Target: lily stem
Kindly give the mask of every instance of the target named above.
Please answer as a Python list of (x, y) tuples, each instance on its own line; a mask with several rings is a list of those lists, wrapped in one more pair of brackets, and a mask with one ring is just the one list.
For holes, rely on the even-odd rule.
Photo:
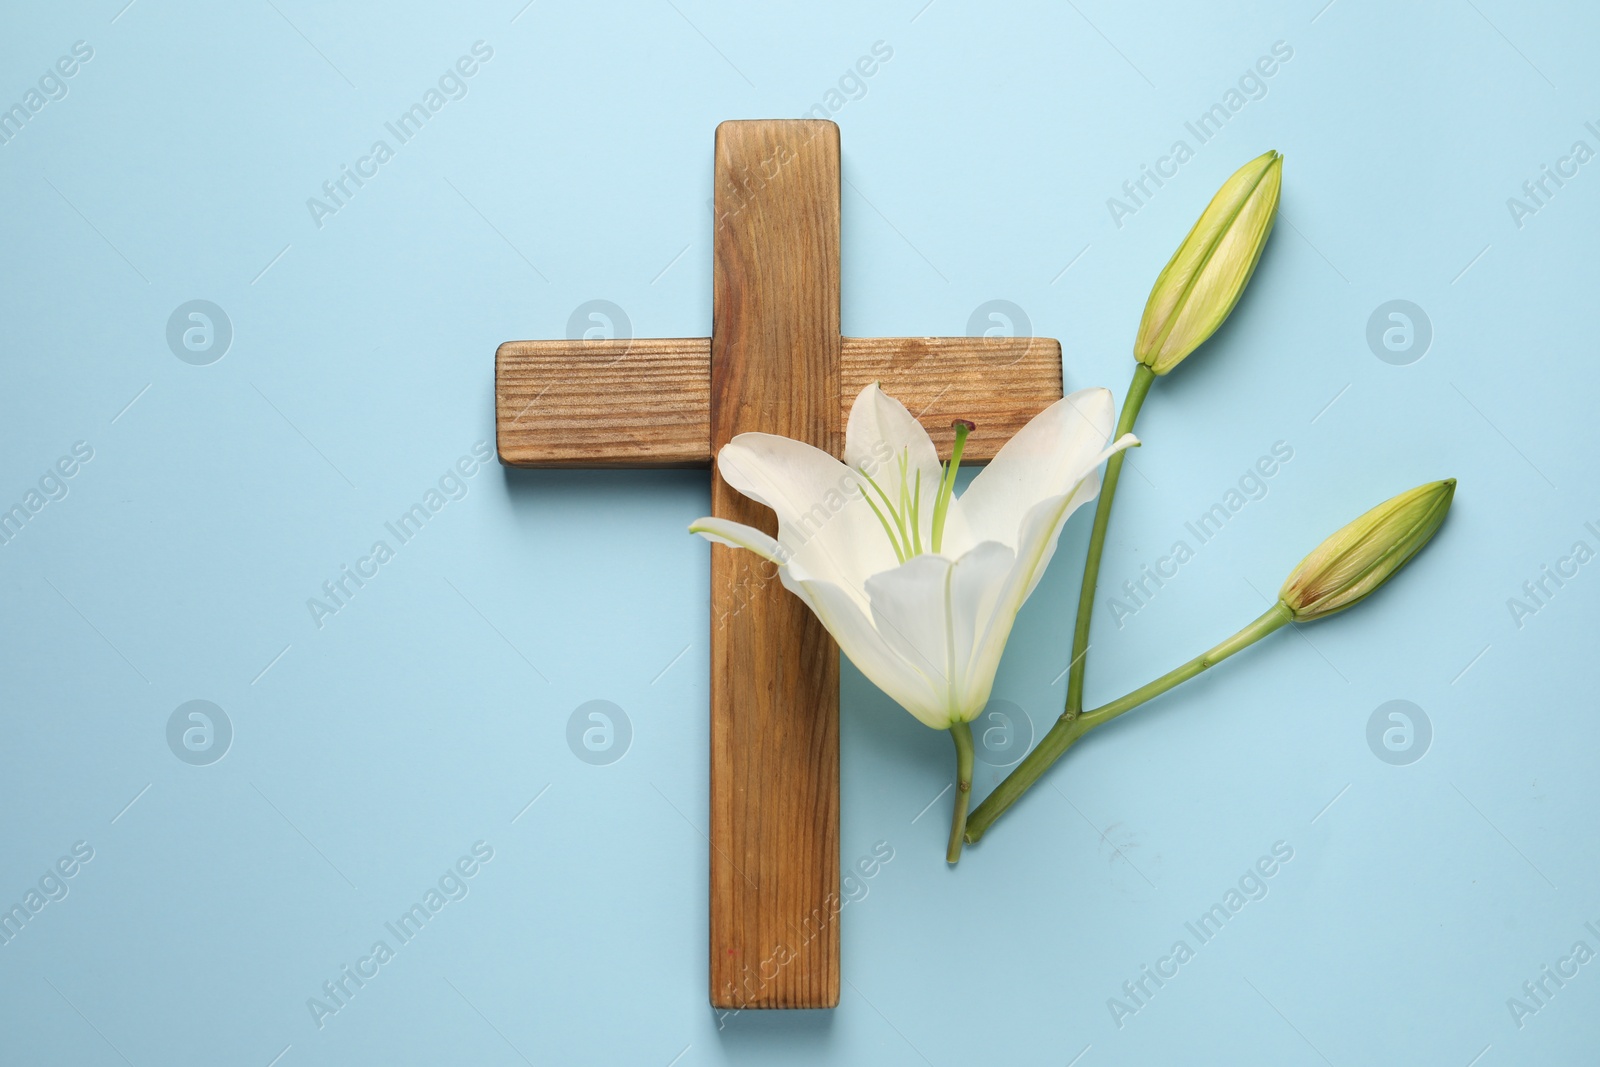
[(966, 825), (966, 842), (977, 842), (992, 824), (1063, 754), (1087, 732), (1193, 678), (1285, 625), (1292, 619), (1290, 608), (1280, 600), (1253, 622), (1211, 649), (1145, 685), (1099, 708), (1075, 715), (1064, 713), (1040, 742), (973, 812)]
[[(1074, 717), (1083, 709), (1083, 695), (1093, 604), (1112, 507), (1126, 453), (1120, 450), (1108, 459), (1102, 485), (1097, 502), (1079, 597), (1067, 688), (1066, 714)], [(1141, 362), (1136, 368), (1124, 401), (1112, 441), (1132, 431), (1143, 403), (1155, 378), (1155, 373)]]
[(949, 730), (955, 745), (957, 756), (957, 778), (951, 829), (947, 852), (947, 862), (953, 864), (959, 860), (966, 828), (971, 791), (975, 751), (970, 725), (964, 721), (952, 725)]

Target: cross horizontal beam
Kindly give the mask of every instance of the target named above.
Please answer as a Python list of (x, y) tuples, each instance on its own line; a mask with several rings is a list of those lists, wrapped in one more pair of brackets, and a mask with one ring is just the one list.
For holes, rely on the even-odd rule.
[[(710, 443), (711, 341), (708, 337), (662, 339), (513, 341), (502, 344), (496, 353), (496, 413), (499, 456), (507, 465), (545, 468), (707, 467), (713, 458)], [(978, 424), (963, 454), (967, 461), (985, 462), (1033, 416), (1063, 395), (1060, 343), (1050, 338), (929, 337), (842, 338), (839, 401), (842, 426), (855, 395), (874, 379), (919, 417), (942, 454), (950, 452), (952, 419), (963, 418)]]

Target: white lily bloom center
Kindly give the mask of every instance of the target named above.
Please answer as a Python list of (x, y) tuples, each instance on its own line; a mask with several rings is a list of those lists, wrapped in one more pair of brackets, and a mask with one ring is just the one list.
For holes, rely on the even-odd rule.
[(1110, 455), (1139, 442), (1130, 434), (1106, 447), (1115, 422), (1111, 394), (1102, 388), (1080, 391), (1055, 402), (1018, 432), (958, 497), (954, 491), (956, 471), (970, 424), (959, 424), (953, 461), (943, 466), (925, 429), (903, 406), (873, 383), (857, 397), (848, 420), (844, 462), (810, 445), (770, 434), (748, 433), (735, 436), (718, 454), (718, 472), (737, 491), (773, 509), (778, 519), (778, 538), (746, 525), (710, 516), (689, 527), (712, 541), (750, 550), (776, 564), (782, 584), (807, 604), (863, 674), (925, 724), (940, 729), (975, 719), (987, 704), (1001, 656), (1018, 612), (1044, 573), (1068, 516), (1099, 493), (1101, 463)]

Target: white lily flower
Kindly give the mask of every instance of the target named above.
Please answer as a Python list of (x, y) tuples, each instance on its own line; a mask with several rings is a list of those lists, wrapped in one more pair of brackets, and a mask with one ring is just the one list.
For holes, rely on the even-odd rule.
[(1001, 656), (1018, 612), (1041, 578), (1069, 515), (1098, 494), (1102, 461), (1139, 441), (1129, 434), (1107, 447), (1114, 425), (1112, 397), (1106, 389), (1082, 390), (1052, 404), (1014, 436), (958, 498), (952, 490), (969, 424), (959, 422), (953, 460), (942, 468), (929, 434), (904, 406), (873, 383), (856, 398), (848, 421), (844, 462), (808, 444), (766, 433), (740, 433), (718, 452), (718, 470), (732, 487), (776, 512), (779, 536), (714, 516), (695, 521), (689, 529), (715, 542), (747, 549), (776, 564), (782, 584), (806, 603), (861, 672), (920, 721), (938, 730), (960, 727), (978, 717), (988, 702)]

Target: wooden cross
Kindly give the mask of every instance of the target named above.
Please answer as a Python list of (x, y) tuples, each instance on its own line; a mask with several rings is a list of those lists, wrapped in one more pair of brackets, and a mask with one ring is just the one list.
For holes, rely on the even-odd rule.
[[(1062, 396), (1060, 343), (1043, 337), (849, 338), (840, 337), (841, 168), (838, 127), (827, 120), (724, 121), (715, 137), (712, 330), (710, 338), (520, 341), (503, 343), (496, 353), (497, 445), (502, 463), (524, 467), (711, 467), (711, 513), (777, 532), (772, 512), (733, 491), (714, 471), (715, 452), (738, 432), (763, 431), (796, 438), (841, 456), (847, 410), (860, 389), (875, 380), (915, 412), (947, 455), (955, 417), (977, 422), (964, 456), (981, 463), (1037, 412)], [(710, 997), (723, 1009), (835, 1007), (839, 997), (838, 648), (823, 628), (753, 554), (712, 544), (710, 664)]]

